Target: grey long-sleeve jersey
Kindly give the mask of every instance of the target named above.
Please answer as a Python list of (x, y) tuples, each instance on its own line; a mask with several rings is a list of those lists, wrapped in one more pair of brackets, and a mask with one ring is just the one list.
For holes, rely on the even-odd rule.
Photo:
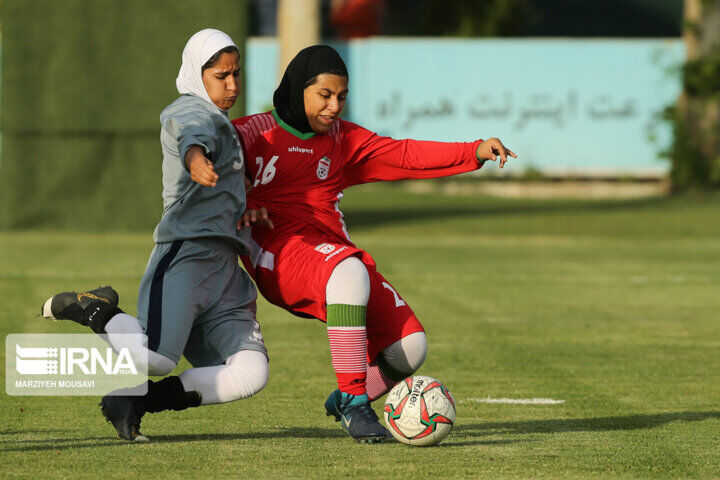
[[(236, 231), (236, 224), (246, 208), (246, 195), (244, 181), (244, 165), (240, 144), (233, 126), (225, 113), (205, 100), (193, 95), (182, 95), (165, 109), (160, 116), (162, 127), (161, 131), (164, 213), (154, 232), (154, 241), (158, 243), (200, 238), (214, 237), (228, 242), (242, 254), (248, 254), (251, 240), (248, 229)], [(218, 179), (215, 187), (202, 186), (192, 180), (184, 161), (188, 149), (194, 145), (201, 147), (214, 166)]]

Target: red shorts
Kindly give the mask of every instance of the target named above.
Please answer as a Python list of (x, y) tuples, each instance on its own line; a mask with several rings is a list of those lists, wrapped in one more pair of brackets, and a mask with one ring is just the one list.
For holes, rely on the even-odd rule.
[(411, 333), (425, 331), (412, 310), (383, 276), (376, 269), (375, 262), (367, 252), (347, 244), (330, 242), (319, 232), (309, 229), (304, 232), (274, 240), (258, 257), (254, 267), (248, 257), (241, 257), (244, 265), (255, 281), (260, 292), (268, 301), (298, 316), (326, 321), (326, 285), (333, 270), (340, 261), (351, 256), (356, 256), (366, 265), (370, 278), (370, 295), (368, 304), (366, 324), (368, 339), (368, 360), (372, 361), (381, 350)]

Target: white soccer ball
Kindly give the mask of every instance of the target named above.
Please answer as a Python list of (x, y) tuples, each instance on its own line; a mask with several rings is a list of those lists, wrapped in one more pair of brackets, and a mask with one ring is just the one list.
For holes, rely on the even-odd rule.
[(384, 409), (384, 416), (387, 427), (394, 437), (400, 442), (415, 446), (428, 446), (437, 444), (445, 438), (450, 433), (456, 418), (455, 402), (452, 396), (442, 383), (433, 378), (425, 376), (413, 376), (407, 378), (396, 385), (388, 394)]

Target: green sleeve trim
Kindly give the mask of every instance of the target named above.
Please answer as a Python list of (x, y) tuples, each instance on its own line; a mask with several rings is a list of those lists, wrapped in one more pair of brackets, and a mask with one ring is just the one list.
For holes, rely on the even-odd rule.
[(367, 307), (363, 306), (340, 304), (327, 305), (327, 327), (364, 327), (366, 324), (366, 313)]
[(282, 128), (290, 133), (295, 136), (303, 140), (310, 139), (317, 134), (314, 132), (303, 133), (293, 127), (289, 125), (280, 118), (277, 113), (276, 110), (272, 110), (271, 113), (277, 122)]

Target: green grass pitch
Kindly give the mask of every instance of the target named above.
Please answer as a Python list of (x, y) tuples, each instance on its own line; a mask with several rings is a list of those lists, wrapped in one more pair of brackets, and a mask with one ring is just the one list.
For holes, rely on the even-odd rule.
[[(297, 318), (260, 300), (259, 317), (271, 357), (271, 378), (268, 387), (254, 398), (230, 404), (145, 416), (142, 429), (153, 441), (137, 445), (120, 442), (100, 414), (93, 397), (0, 397), (0, 478), (52, 478), (482, 478), (720, 478), (720, 196), (626, 201), (532, 201), (413, 194), (384, 185), (349, 190), (343, 208), (355, 242), (374, 256), (381, 270), (419, 315), (429, 334), (429, 357), (419, 373), (440, 378), (458, 400), (458, 421), (451, 435), (438, 447), (420, 449), (397, 444), (357, 445), (323, 412), (322, 403), (334, 385), (325, 331), (318, 322)], [(0, 325), (1, 333), (85, 333), (79, 326), (49, 322), (36, 316), (45, 297), (58, 290), (91, 288), (110, 282), (120, 293), (122, 307), (134, 314), (137, 288), (152, 245), (150, 232), (97, 234), (77, 232), (4, 232), (0, 234)], [(481, 403), (476, 400), (487, 398), (552, 398), (566, 401), (557, 405), (514, 405)]]

